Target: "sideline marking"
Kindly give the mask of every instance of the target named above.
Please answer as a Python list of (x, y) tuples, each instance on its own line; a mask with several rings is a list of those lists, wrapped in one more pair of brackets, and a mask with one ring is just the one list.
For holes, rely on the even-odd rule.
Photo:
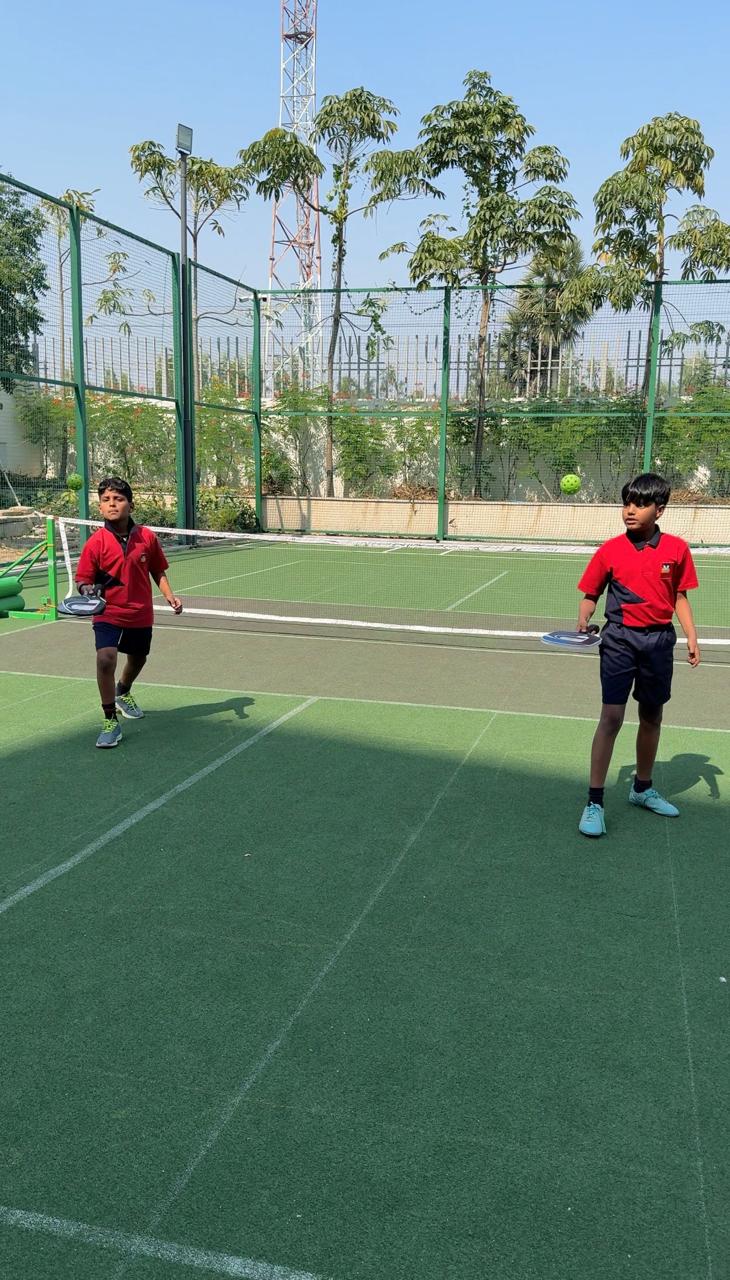
[(310, 697), (303, 703), (283, 715), (170, 789), (120, 822), (76, 853), (0, 902), (0, 915), (77, 866), (173, 799), (216, 771), (272, 732), (277, 728), (318, 701), (317, 697)]
[(201, 1145), (154, 1212), (150, 1220), (150, 1229), (155, 1230), (165, 1213), (174, 1205), (189, 1183), (196, 1170), (212, 1148), (248, 1094), (280, 1048), (332, 969), (380, 898), (408, 854), (427, 826), (431, 818), (496, 718), (492, 713), (470, 747), (444, 784), (424, 816), (408, 837), (378, 885), (371, 893), (365, 905), (337, 944), (289, 1017), (281, 1026), (263, 1053), (222, 1109), (218, 1119), (205, 1137)]
[(319, 1280), (313, 1274), (251, 1259), (174, 1243), (147, 1236), (127, 1233), (86, 1223), (29, 1211), (0, 1206), (0, 1225), (77, 1241), (87, 1245), (113, 1250), (120, 1253), (130, 1262), (138, 1258), (149, 1258), (211, 1272), (221, 1276), (238, 1277), (244, 1280)]
[(283, 562), (267, 567), (215, 579), (209, 580), (189, 586), (179, 588), (185, 593), (190, 593), (200, 588), (214, 585), (272, 571), (295, 564), (304, 562), (300, 559), (296, 559), (288, 562)]
[(505, 576), (510, 570), (505, 570), (477, 588), (445, 608), (447, 612), (456, 609), (458, 605), (463, 603), (467, 600), (498, 581)]
[(707, 1271), (707, 1280), (713, 1280), (713, 1261), (709, 1230), (703, 1154), (695, 1077), (694, 1060), (685, 969), (682, 946), (677, 892), (673, 861), (669, 823), (665, 823), (667, 858), (672, 898), (674, 931), (679, 973), (679, 981), (687, 1062), (687, 1073), (693, 1121), (695, 1156), (698, 1186), (698, 1197), (701, 1221), (703, 1229)]

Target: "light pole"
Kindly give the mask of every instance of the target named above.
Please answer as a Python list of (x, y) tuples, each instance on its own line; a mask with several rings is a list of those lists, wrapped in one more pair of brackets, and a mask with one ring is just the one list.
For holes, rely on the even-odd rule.
[(182, 353), (183, 449), (184, 505), (184, 526), (189, 529), (195, 529), (196, 514), (195, 455), (192, 420), (193, 391), (192, 380), (190, 306), (190, 295), (188, 261), (187, 188), (187, 160), (192, 151), (193, 132), (191, 127), (178, 124), (176, 144), (180, 165), (180, 213), (181, 231), (180, 276)]

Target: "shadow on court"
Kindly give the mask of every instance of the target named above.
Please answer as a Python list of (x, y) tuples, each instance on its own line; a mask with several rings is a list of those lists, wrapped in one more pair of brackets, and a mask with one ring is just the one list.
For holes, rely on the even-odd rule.
[[(588, 842), (576, 832), (593, 724), (380, 704), (363, 705), (260, 695), (183, 703), (184, 690), (145, 689), (149, 714), (114, 752), (94, 751), (94, 691), (84, 726), (61, 715), (79, 705), (79, 687), (65, 683), (53, 705), (57, 729), (47, 735), (51, 702), (18, 707), (18, 740), (2, 757), (6, 829), (1, 896), (74, 854), (169, 791), (171, 799), (2, 915), (3, 990), (0, 999), (1, 1204), (90, 1226), (67, 1240), (0, 1225), (6, 1280), (108, 1280), (119, 1258), (99, 1249), (93, 1226), (114, 1228), (129, 1280), (162, 1280), (201, 1272), (137, 1254), (141, 1232), (184, 1246), (259, 1259), (259, 1270), (225, 1274), (309, 1275), (337, 1280), (504, 1280), (536, 1274), (543, 1280), (670, 1279), (706, 1274), (705, 1225), (716, 1256), (728, 1256), (727, 985), (727, 818), (707, 790), (730, 766), (730, 738), (719, 739), (717, 757), (678, 752), (664, 767), (685, 790), (681, 823), (638, 812), (612, 787), (606, 840)], [(254, 737), (257, 742), (181, 793), (179, 783)], [(629, 735), (616, 748), (619, 783), (633, 744)], [(704, 1206), (698, 1197), (697, 1150), (705, 1163)], [(162, 1219), (153, 1214), (176, 1186)]]
[[(245, 708), (254, 706), (255, 699), (244, 696), (233, 696), (223, 700), (207, 702), (193, 703), (184, 702), (179, 706), (159, 711), (155, 709), (145, 711), (145, 718), (162, 719), (174, 728), (181, 728), (179, 722), (192, 721), (208, 717), (219, 716), (232, 711), (237, 719), (244, 720), (248, 718)], [(140, 681), (139, 699), (144, 702), (144, 696), (141, 691), (142, 685)]]
[[(709, 756), (695, 753), (680, 753), (666, 760), (657, 760), (654, 773), (655, 784), (660, 791), (669, 796), (685, 793), (702, 783), (706, 784), (708, 796), (718, 801), (721, 797), (718, 779), (724, 776), (724, 771), (715, 764)], [(633, 765), (624, 765), (619, 770), (617, 784), (631, 785), (635, 771)]]

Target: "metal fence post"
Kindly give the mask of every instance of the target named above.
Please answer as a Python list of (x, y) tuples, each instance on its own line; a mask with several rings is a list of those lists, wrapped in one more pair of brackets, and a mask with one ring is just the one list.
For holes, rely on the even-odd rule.
[(262, 400), (261, 339), (261, 300), (258, 292), (253, 293), (253, 332), (252, 355), (252, 391), (254, 476), (255, 510), (257, 527), (263, 530), (262, 471), (262, 420), (261, 416)]
[(437, 540), (442, 541), (448, 532), (446, 521), (446, 475), (450, 364), (450, 329), (451, 307), (451, 288), (447, 285), (444, 289), (443, 306), (441, 389), (440, 412), (438, 484)]
[(179, 254), (171, 254), (172, 285), (174, 392), (175, 399), (176, 525), (180, 528), (185, 528), (186, 512), (185, 457), (184, 364), (182, 342), (182, 306), (180, 260)]
[(652, 463), (656, 400), (658, 388), (657, 383), (659, 372), (659, 354), (661, 335), (662, 281), (655, 281), (653, 287), (651, 326), (651, 351), (644, 444), (643, 467), (645, 472), (650, 470)]
[(76, 468), (84, 483), (78, 493), (78, 511), (80, 519), (89, 519), (89, 479), (88, 446), (84, 360), (83, 312), (81, 262), (81, 213), (75, 204), (69, 210), (70, 269), (71, 285), (73, 370)]

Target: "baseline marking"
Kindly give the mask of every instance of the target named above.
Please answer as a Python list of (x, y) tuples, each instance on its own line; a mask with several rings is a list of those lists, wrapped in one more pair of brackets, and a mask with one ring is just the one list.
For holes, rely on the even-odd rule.
[(174, 1243), (147, 1236), (127, 1233), (72, 1220), (29, 1211), (0, 1206), (0, 1225), (62, 1238), (121, 1253), (129, 1263), (139, 1258), (148, 1258), (246, 1280), (319, 1280), (309, 1273), (251, 1259)]
[(170, 801), (210, 775), (267, 736), (277, 728), (318, 701), (317, 697), (311, 697), (297, 707), (284, 714), (279, 718), (196, 772), (126, 818), (93, 841), (78, 852), (0, 902), (0, 915), (80, 864)]
[[(343, 695), (320, 695), (312, 696), (312, 701), (339, 702), (357, 704), (451, 711), (503, 716), (526, 717), (547, 720), (556, 720), (596, 724), (598, 716), (582, 716), (553, 713), (549, 711), (537, 712), (495, 708), (398, 700), (350, 697)], [(145, 685), (151, 688), (163, 688), (183, 691), (221, 693), (242, 696), (249, 694), (261, 697), (285, 698), (304, 698), (310, 696), (298, 691), (294, 692), (191, 685), (163, 682), (144, 681)], [(57, 675), (50, 673), (35, 673), (0, 670), (0, 675), (56, 680), (69, 680), (92, 683), (93, 677)], [(730, 728), (708, 726), (674, 725), (663, 721), (662, 730), (685, 731), (708, 733), (729, 734)], [(628, 720), (625, 725), (636, 727), (639, 720)], [(520, 652), (514, 651), (490, 650), (489, 652)], [(713, 667), (726, 664), (712, 663)], [(684, 663), (678, 664), (684, 669)]]

